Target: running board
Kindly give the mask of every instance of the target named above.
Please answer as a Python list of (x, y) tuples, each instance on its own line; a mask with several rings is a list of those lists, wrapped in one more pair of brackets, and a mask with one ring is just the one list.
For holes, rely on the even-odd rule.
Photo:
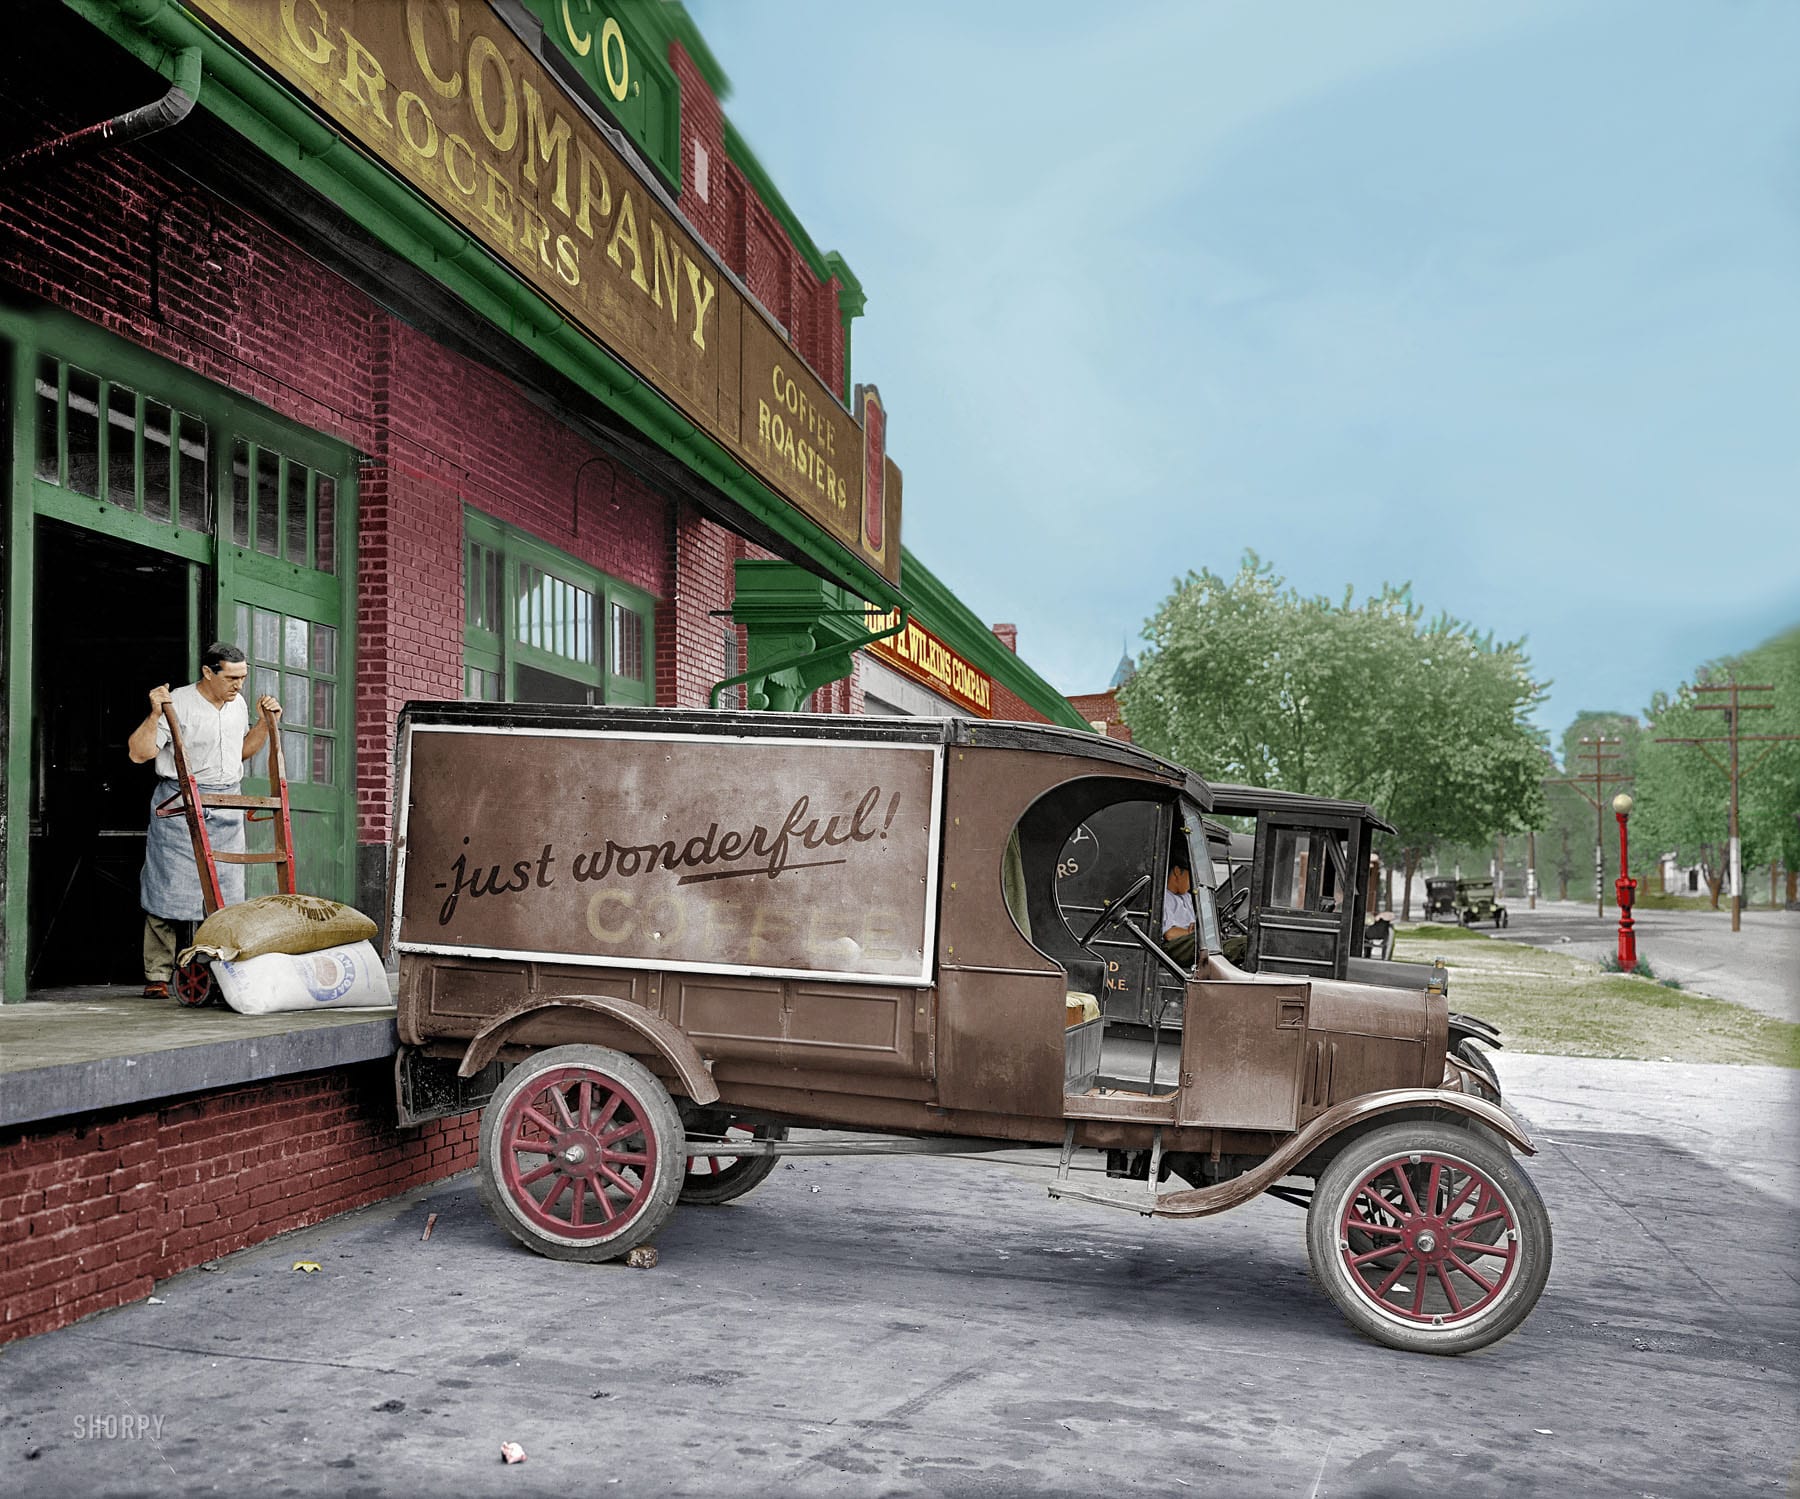
[(1128, 1181), (1101, 1185), (1094, 1185), (1056, 1182), (1049, 1185), (1048, 1192), (1051, 1199), (1079, 1201), (1136, 1212), (1144, 1216), (1154, 1216), (1158, 1201), (1157, 1195), (1146, 1182)]

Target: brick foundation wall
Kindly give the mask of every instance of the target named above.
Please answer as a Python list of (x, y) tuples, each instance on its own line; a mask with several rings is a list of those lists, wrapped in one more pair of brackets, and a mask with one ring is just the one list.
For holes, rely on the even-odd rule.
[(151, 1294), (155, 1282), (207, 1261), (474, 1166), (479, 1116), (472, 1112), (403, 1132), (395, 1127), (391, 1064), (377, 1062), (296, 1077), (0, 1132), (0, 1343), (39, 1333)]

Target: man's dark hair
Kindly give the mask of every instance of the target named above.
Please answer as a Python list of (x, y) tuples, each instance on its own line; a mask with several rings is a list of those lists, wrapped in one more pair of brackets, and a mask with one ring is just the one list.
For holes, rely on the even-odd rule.
[(207, 646), (202, 654), (201, 662), (204, 669), (217, 673), (224, 662), (242, 663), (247, 659), (243, 650), (236, 646), (225, 642), (215, 641)]

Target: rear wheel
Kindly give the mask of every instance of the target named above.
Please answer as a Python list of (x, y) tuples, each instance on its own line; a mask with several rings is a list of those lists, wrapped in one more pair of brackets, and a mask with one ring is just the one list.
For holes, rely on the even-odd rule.
[(1321, 1175), (1308, 1213), (1307, 1238), (1313, 1271), (1351, 1324), (1379, 1342), (1407, 1351), (1456, 1355), (1486, 1346), (1513, 1332), (1535, 1306), (1548, 1276), (1553, 1245), (1549, 1218), (1535, 1187), (1516, 1162), (1477, 1133), (1451, 1125), (1406, 1121), (1375, 1130), (1344, 1147)]
[(684, 1176), (683, 1132), (679, 1113), (662, 1084), (642, 1064), (620, 1053), (596, 1046), (572, 1045), (540, 1051), (509, 1073), (482, 1113), (478, 1179), (481, 1198), (493, 1217), (522, 1244), (551, 1258), (591, 1263), (615, 1259), (655, 1235), (674, 1209)]
[[(695, 1155), (687, 1157), (686, 1173), (678, 1199), (684, 1205), (718, 1205), (743, 1196), (766, 1180), (781, 1162), (773, 1155), (741, 1156), (719, 1156)], [(729, 1140), (785, 1141), (789, 1135), (787, 1126), (760, 1125), (755, 1127), (731, 1126), (721, 1138)]]

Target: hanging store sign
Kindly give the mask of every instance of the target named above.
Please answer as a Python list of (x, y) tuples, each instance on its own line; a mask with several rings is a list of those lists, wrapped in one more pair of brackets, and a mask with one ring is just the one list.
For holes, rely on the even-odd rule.
[[(917, 621), (910, 621), (902, 634), (874, 642), (865, 648), (884, 663), (978, 716), (992, 717), (993, 679), (963, 658)], [(868, 609), (865, 621), (870, 632), (895, 629), (900, 619), (897, 612)]]
[(720, 273), (716, 264), (528, 47), (479, 0), (186, 0), (318, 106), (326, 115), (649, 383), (793, 507), (891, 582), (899, 579), (901, 474), (884, 453), (879, 463), (878, 516), (870, 521), (864, 432), (761, 311)]

